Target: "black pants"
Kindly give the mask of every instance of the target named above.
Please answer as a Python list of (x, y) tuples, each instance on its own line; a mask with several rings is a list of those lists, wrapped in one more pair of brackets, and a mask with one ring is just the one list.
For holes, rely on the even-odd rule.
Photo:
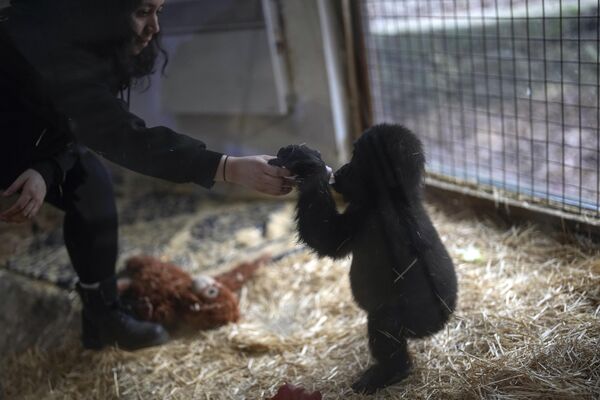
[[(117, 255), (118, 229), (118, 220), (112, 182), (109, 173), (104, 165), (88, 150), (82, 147), (78, 151), (77, 161), (66, 174), (65, 180), (61, 186), (50, 188), (47, 194), (45, 201), (65, 212), (63, 227), (64, 241), (73, 266), (79, 278), (82, 283), (92, 283), (100, 281), (114, 275)], [(11, 184), (17, 176), (9, 180), (4, 175), (0, 183), (5, 187)]]

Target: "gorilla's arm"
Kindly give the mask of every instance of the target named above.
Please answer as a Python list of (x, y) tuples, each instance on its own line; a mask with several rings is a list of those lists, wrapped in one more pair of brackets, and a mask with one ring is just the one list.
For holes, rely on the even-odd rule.
[(305, 179), (299, 188), (299, 197), (296, 216), (298, 229), (300, 239), (310, 247), (316, 251), (319, 256), (326, 256), (337, 258), (347, 255), (351, 250), (351, 240), (354, 229), (353, 225), (352, 210), (347, 210), (343, 214), (337, 211), (336, 205), (328, 186), (327, 179), (311, 177)]
[(329, 188), (329, 174), (319, 152), (304, 145), (290, 145), (280, 149), (276, 159), (270, 160), (270, 164), (287, 168), (296, 178), (298, 185), (299, 195), (296, 218), (300, 240), (316, 251), (319, 256), (327, 256), (336, 258), (343, 257), (351, 251), (350, 242), (353, 230), (351, 214), (348, 210), (341, 215), (337, 210), (336, 205)]

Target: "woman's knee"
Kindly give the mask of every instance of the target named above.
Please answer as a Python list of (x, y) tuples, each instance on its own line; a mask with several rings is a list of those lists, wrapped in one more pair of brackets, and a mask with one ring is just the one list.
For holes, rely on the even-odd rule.
[(76, 211), (88, 217), (112, 217), (116, 218), (116, 207), (114, 195), (113, 185), (110, 173), (106, 167), (95, 155), (85, 148), (80, 148), (78, 152), (77, 160), (73, 167), (66, 174), (65, 179), (61, 187), (63, 200), (65, 204), (66, 211)]

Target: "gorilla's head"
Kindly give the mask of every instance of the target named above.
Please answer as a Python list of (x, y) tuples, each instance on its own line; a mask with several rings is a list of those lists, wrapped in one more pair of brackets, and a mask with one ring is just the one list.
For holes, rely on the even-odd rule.
[(424, 168), (425, 158), (420, 140), (408, 129), (400, 125), (382, 124), (372, 127), (364, 132), (355, 143), (352, 158), (349, 163), (341, 167), (335, 174), (335, 182), (332, 187), (347, 199), (345, 200), (364, 203), (373, 197), (375, 191), (393, 189), (402, 191), (407, 198), (419, 193)]

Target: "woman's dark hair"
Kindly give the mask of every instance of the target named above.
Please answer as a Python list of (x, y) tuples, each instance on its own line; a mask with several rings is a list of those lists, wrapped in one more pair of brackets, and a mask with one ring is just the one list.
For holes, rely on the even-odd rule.
[(111, 61), (116, 71), (117, 89), (122, 90), (144, 80), (149, 84), (149, 77), (155, 70), (157, 61), (162, 55), (163, 61), (161, 71), (163, 75), (169, 58), (160, 43), (160, 34), (156, 34), (147, 46), (137, 55), (132, 55), (131, 48), (135, 35), (132, 26), (131, 18), (136, 9), (141, 6), (143, 0), (10, 0), (12, 17), (24, 19), (47, 32), (49, 38), (56, 37), (60, 41), (66, 41), (93, 52), (103, 58)]
[[(160, 33), (155, 34), (149, 44), (137, 55), (131, 55), (131, 46), (134, 41), (135, 34), (131, 24), (131, 16), (144, 0), (103, 0), (107, 3), (113, 3), (111, 8), (110, 4), (103, 14), (109, 12), (107, 21), (112, 21), (114, 28), (111, 35), (91, 44), (97, 51), (106, 53), (103, 55), (112, 57), (117, 74), (119, 89), (123, 90), (142, 81), (149, 85), (150, 81), (150, 75), (155, 72), (157, 60), (162, 56), (163, 62), (160, 70), (164, 74), (168, 61), (168, 56), (165, 50), (161, 47), (160, 38)], [(96, 2), (99, 0), (90, 0)]]

